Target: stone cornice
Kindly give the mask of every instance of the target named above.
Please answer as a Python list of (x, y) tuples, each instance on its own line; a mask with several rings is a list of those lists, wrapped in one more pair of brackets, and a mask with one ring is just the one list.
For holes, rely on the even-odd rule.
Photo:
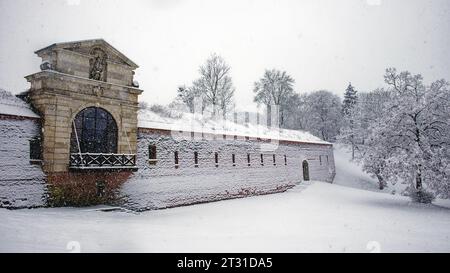
[(46, 70), (44, 71), (38, 72), (24, 77), (30, 82), (32, 78), (33, 79), (37, 79), (47, 77), (53, 77), (57, 76), (67, 80), (67, 79), (71, 79), (84, 84), (90, 85), (94, 87), (101, 87), (109, 90), (111, 86), (119, 87), (127, 89), (130, 94), (134, 94), (139, 95), (144, 91), (134, 87), (116, 84), (108, 82), (99, 81), (78, 76), (63, 73), (52, 70)]
[(0, 112), (0, 120), (39, 120), (42, 118), (40, 117), (34, 117), (18, 115), (6, 114), (1, 114)]

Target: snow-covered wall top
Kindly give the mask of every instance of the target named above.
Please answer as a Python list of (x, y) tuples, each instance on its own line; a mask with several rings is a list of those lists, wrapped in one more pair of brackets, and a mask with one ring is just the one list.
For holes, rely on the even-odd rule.
[[(215, 119), (207, 118), (201, 115), (188, 113), (181, 113), (178, 118), (168, 117), (164, 117), (148, 109), (141, 109), (138, 113), (138, 127), (142, 128), (157, 129), (175, 131), (197, 132), (211, 134), (235, 135), (244, 137), (270, 139), (321, 144), (330, 144), (313, 135), (308, 132), (296, 130), (272, 128), (259, 124), (246, 123), (242, 124), (219, 118)], [(6, 115), (35, 118), (41, 118), (31, 108), (27, 103), (16, 97), (6, 90), (0, 89), (0, 114)]]
[(185, 113), (180, 114), (178, 118), (164, 117), (148, 109), (141, 109), (138, 113), (138, 128), (144, 128), (176, 131), (199, 132), (209, 134), (218, 134), (243, 136), (253, 138), (271, 139), (288, 141), (301, 142), (320, 144), (332, 144), (324, 141), (308, 132), (302, 131), (277, 128), (272, 128), (258, 124), (259, 125), (248, 123), (242, 124), (218, 118), (215, 119), (207, 118), (199, 114)]
[(27, 103), (16, 97), (6, 90), (0, 89), (0, 114), (7, 115), (25, 117), (36, 118), (40, 118), (31, 108)]

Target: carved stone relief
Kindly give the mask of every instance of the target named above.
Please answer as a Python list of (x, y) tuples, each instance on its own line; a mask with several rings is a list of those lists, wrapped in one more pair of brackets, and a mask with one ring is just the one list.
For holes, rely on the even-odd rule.
[(106, 81), (107, 65), (107, 54), (100, 48), (97, 47), (92, 49), (90, 55), (91, 55), (90, 64), (89, 78), (95, 80), (102, 81)]

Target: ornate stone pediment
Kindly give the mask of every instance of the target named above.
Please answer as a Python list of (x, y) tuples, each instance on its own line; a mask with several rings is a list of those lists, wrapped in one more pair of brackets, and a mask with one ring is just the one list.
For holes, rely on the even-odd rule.
[(104, 40), (102, 39), (95, 39), (93, 40), (89, 40), (70, 42), (60, 43), (56, 43), (35, 52), (38, 56), (42, 57), (42, 55), (49, 54), (49, 52), (59, 50), (67, 50), (75, 52), (84, 55), (90, 55), (93, 48), (101, 48), (108, 56), (108, 60), (116, 63), (128, 66), (133, 69), (139, 68), (137, 64), (136, 64), (119, 51)]
[(134, 83), (134, 71), (138, 66), (128, 58), (102, 39), (89, 40), (74, 42), (60, 43), (54, 44), (35, 52), (42, 59), (45, 64), (44, 69), (49, 67), (54, 71), (65, 74), (119, 85), (135, 87)]

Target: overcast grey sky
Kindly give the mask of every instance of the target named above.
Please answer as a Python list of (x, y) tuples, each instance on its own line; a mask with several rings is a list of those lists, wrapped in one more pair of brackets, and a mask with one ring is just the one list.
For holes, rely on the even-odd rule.
[(232, 68), (231, 72), (236, 90), (236, 101), (241, 107), (253, 101), (252, 85), (262, 76), (265, 68), (276, 68), (285, 70), (296, 80), (295, 90), (300, 93), (320, 89), (326, 89), (341, 95), (350, 80), (360, 91), (368, 91), (383, 85), (383, 74), (386, 67), (392, 66), (424, 75), (426, 82), (440, 78), (450, 79), (450, 0), (315, 0), (307, 1), (291, 0), (190, 1), (172, 0), (159, 1), (100, 0), (0, 0), (0, 86), (16, 93), (29, 87), (23, 76), (39, 71), (40, 59), (32, 52), (53, 43), (102, 37), (139, 65), (136, 76), (144, 92), (142, 99), (151, 103), (169, 103), (176, 95), (177, 85), (190, 84), (198, 75), (198, 68), (213, 51), (224, 57)]

